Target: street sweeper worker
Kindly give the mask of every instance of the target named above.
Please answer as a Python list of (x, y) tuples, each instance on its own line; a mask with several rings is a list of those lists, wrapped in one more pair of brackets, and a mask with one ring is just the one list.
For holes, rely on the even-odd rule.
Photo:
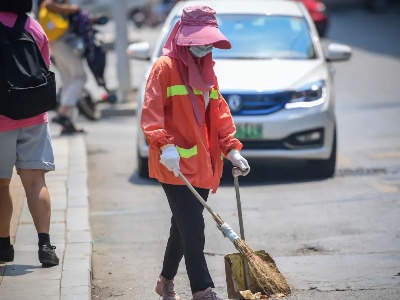
[(215, 193), (220, 183), (223, 167), (223, 156), (241, 169), (243, 175), (247, 175), (250, 170), (248, 162), (240, 153), (243, 145), (234, 135), (236, 130), (228, 105), (220, 93), (217, 79), (214, 73), (212, 53), (212, 48), (231, 49), (231, 44), (218, 28), (215, 10), (206, 6), (192, 6), (184, 8), (181, 17), (174, 27), (164, 46), (162, 55), (154, 64), (148, 77), (141, 117), (141, 126), (149, 145), (149, 176), (158, 180), (165, 192), (172, 214), (170, 234), (166, 247), (161, 274), (158, 278), (155, 291), (166, 300), (181, 299), (175, 291), (173, 281), (178, 269), (180, 261), (184, 257), (193, 300), (209, 299), (220, 300), (214, 289), (214, 284), (209, 272), (204, 254), (205, 238), (203, 212), (204, 207), (185, 184), (179, 176), (180, 171), (206, 201), (210, 191)]

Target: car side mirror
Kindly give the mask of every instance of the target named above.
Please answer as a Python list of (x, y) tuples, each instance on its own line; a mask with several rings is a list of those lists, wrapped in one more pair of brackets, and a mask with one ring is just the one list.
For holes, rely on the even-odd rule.
[(350, 59), (352, 54), (352, 50), (350, 46), (342, 44), (336, 43), (332, 43), (328, 45), (328, 47), (326, 55), (326, 61), (332, 62), (335, 61), (346, 61)]
[(133, 59), (146, 60), (150, 60), (150, 53), (149, 55), (150, 49), (150, 44), (147, 42), (136, 42), (138, 43), (133, 43), (129, 44), (126, 51), (129, 58)]

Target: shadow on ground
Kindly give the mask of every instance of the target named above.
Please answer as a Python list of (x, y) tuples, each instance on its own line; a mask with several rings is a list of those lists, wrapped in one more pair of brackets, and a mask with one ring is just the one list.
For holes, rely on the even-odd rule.
[(12, 264), (8, 265), (2, 265), (0, 262), (0, 276), (22, 276), (33, 272), (34, 270), (35, 269), (42, 268), (41, 266), (29, 265)]

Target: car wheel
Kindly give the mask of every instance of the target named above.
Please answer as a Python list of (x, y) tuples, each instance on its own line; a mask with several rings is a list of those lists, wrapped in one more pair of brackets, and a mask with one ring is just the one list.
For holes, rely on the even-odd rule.
[(332, 149), (330, 157), (326, 160), (308, 160), (307, 163), (307, 168), (310, 175), (315, 178), (331, 178), (334, 176), (336, 167), (337, 145), (336, 129), (334, 132), (334, 138), (332, 146)]
[(390, 5), (390, 0), (367, 0), (366, 5), (369, 10), (378, 13), (382, 13), (388, 10), (388, 9)]
[(139, 155), (139, 150), (137, 150), (137, 163), (138, 173), (139, 177), (144, 178), (149, 178), (148, 165), (148, 158), (144, 158)]

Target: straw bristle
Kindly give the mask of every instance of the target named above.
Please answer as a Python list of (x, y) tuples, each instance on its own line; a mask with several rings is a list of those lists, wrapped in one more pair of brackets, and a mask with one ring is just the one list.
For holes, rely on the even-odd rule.
[(245, 243), (246, 242), (239, 238), (234, 241), (234, 243), (237, 249), (241, 254), (245, 256), (248, 261), (251, 270), (255, 278), (259, 285), (263, 290), (269, 296), (280, 293), (287, 295), (290, 294), (290, 288), (283, 276), (275, 266), (271, 265), (264, 261), (256, 254), (254, 250)]

